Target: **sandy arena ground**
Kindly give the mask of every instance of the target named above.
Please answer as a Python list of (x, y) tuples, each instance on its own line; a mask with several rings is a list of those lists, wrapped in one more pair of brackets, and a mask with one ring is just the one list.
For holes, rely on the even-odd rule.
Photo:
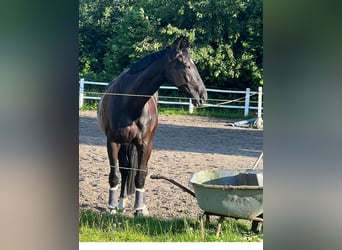
[[(263, 129), (242, 128), (228, 126), (228, 120), (191, 116), (169, 115), (160, 115), (158, 129), (153, 143), (154, 147), (149, 163), (149, 170), (146, 180), (145, 188), (146, 192), (146, 202), (151, 216), (166, 219), (177, 217), (188, 217), (196, 219), (203, 212), (198, 206), (196, 199), (169, 182), (165, 180), (155, 180), (149, 178), (151, 174), (160, 174), (173, 179), (191, 189), (193, 188), (188, 183), (194, 173), (203, 170), (236, 169), (246, 169), (251, 168), (263, 149)], [(80, 112), (79, 145), (79, 202), (81, 208), (88, 208), (100, 211), (107, 211), (109, 163), (107, 157), (106, 146), (106, 138), (98, 128), (96, 118), (96, 112)], [(134, 196), (130, 196), (127, 213), (133, 215)], [(263, 168), (263, 159), (256, 168)]]

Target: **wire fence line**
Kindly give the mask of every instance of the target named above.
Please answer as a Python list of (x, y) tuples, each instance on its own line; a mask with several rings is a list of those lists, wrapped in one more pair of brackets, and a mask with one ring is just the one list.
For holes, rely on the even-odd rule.
[[(246, 90), (224, 90), (207, 88), (208, 96), (207, 104), (200, 108), (206, 108), (208, 107), (215, 108), (244, 109), (244, 116), (248, 116), (250, 110), (257, 110), (258, 118), (261, 118), (262, 111), (263, 107), (263, 103), (262, 99), (263, 93), (262, 87), (258, 87), (258, 91), (251, 91), (250, 88), (246, 88)], [(127, 94), (117, 93), (109, 93), (94, 91), (84, 91), (85, 85), (106, 86), (110, 83), (102, 82), (86, 81), (82, 77), (79, 81), (79, 109), (83, 106), (85, 100), (100, 100), (103, 95), (127, 95), (132, 96), (151, 97), (146, 95)], [(192, 113), (194, 108), (192, 102), (191, 98), (184, 97), (166, 96), (159, 96), (158, 104), (177, 105), (188, 106), (189, 113)], [(210, 99), (210, 93), (233, 94), (239, 94), (243, 96), (241, 97), (229, 100), (221, 99)], [(160, 89), (177, 90), (179, 89), (174, 86), (161, 86)], [(250, 96), (258, 95), (257, 101), (250, 100)], [(243, 105), (226, 105), (231, 103), (243, 103)], [(164, 99), (174, 99), (172, 100), (162, 100)], [(252, 104), (258, 104), (256, 105), (250, 105)]]

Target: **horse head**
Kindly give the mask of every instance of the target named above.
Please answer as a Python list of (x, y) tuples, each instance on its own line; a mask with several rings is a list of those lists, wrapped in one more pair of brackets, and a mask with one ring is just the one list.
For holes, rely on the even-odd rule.
[(173, 84), (179, 88), (187, 97), (192, 98), (193, 105), (197, 107), (203, 105), (207, 97), (207, 92), (204, 84), (198, 71), (196, 66), (191, 57), (189, 49), (189, 43), (185, 42), (183, 36), (168, 48), (172, 51), (166, 72), (166, 77), (167, 81)]

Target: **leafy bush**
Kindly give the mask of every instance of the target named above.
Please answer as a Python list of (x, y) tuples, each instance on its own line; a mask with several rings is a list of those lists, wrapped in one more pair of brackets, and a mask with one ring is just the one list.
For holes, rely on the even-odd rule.
[(218, 0), (192, 1), (176, 0), (172, 1), (166, 0), (118, 0), (114, 1), (104, 0), (80, 0), (80, 28), (79, 32), (80, 42), (80, 77), (92, 80), (105, 81), (110, 81), (140, 58), (145, 55), (170, 45), (173, 41), (181, 35), (185, 35), (192, 44), (192, 54), (201, 75), (207, 87), (228, 89), (244, 89), (248, 87), (255, 91), (263, 82), (263, 25), (262, 0), (249, 1), (245, 0)]

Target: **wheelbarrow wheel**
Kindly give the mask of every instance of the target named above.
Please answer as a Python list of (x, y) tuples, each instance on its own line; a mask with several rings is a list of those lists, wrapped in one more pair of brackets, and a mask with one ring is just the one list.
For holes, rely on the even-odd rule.
[[(262, 233), (263, 231), (263, 222), (261, 222), (253, 220), (252, 222), (251, 231), (255, 233), (256, 234)], [(258, 218), (263, 218), (263, 214), (261, 214), (256, 217)]]

